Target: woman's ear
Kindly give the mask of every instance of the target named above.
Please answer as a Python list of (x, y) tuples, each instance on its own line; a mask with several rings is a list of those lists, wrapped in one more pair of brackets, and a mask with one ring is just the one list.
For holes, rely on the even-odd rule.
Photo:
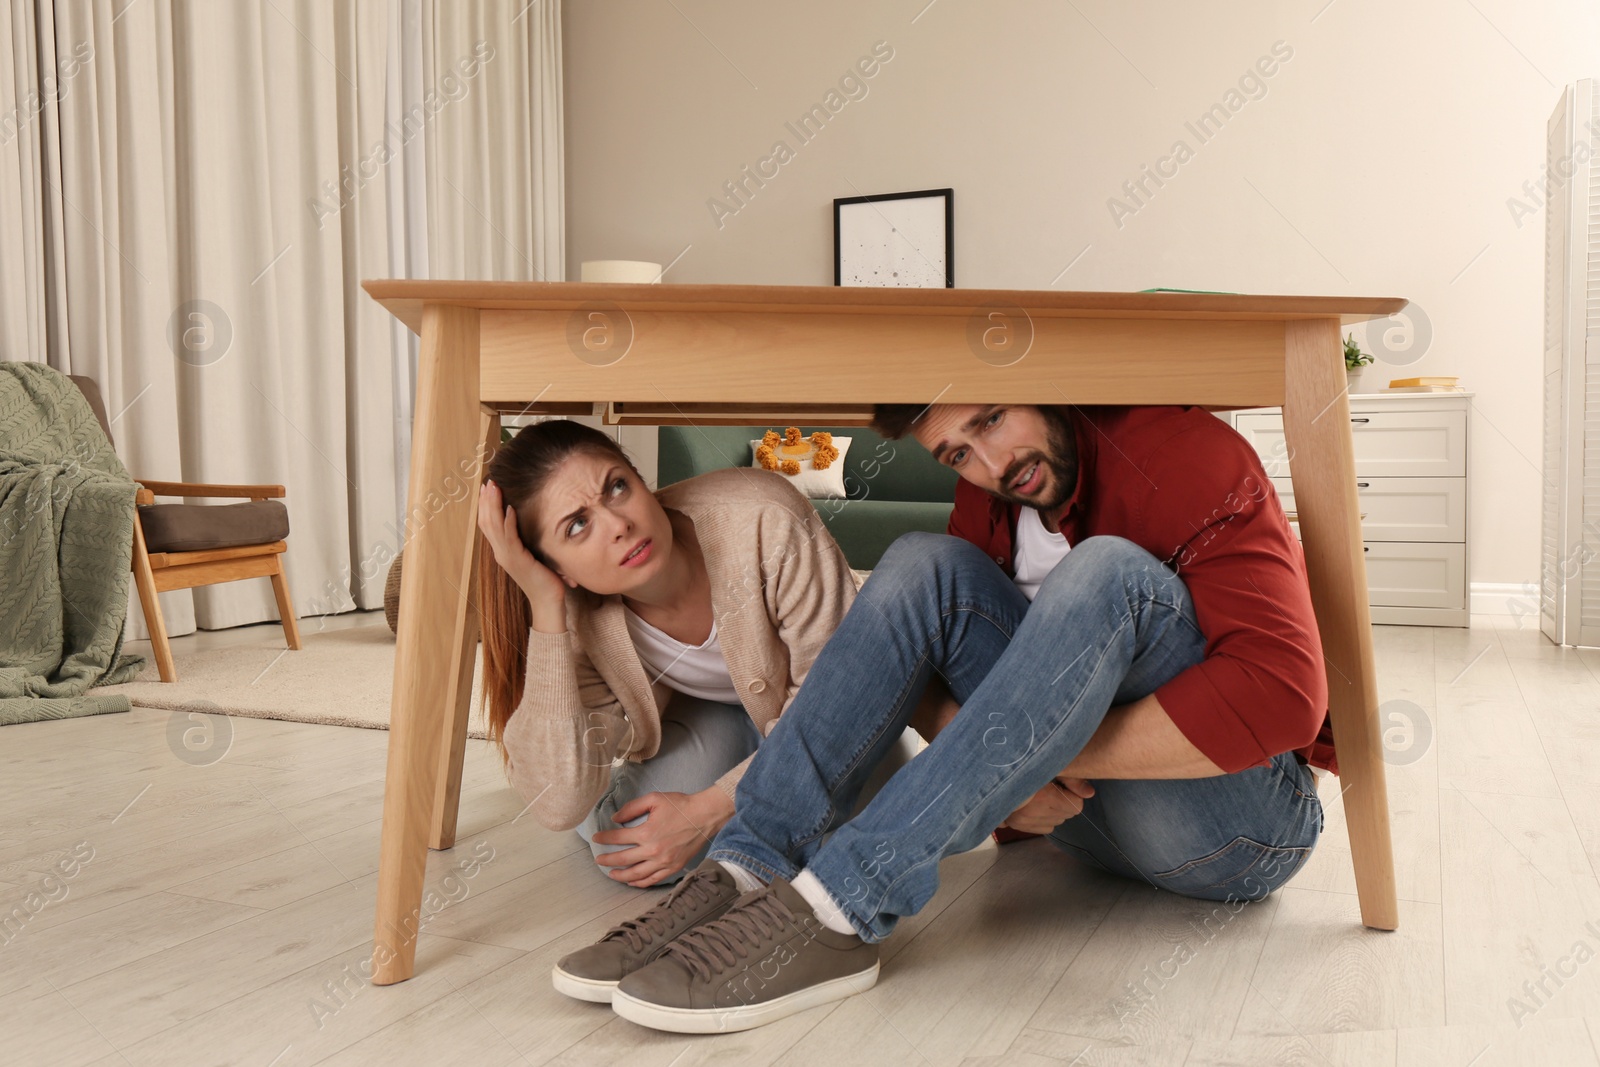
[(578, 589), (578, 583), (566, 575), (547, 557), (541, 552), (534, 552), (535, 558), (543, 565), (552, 571), (568, 588)]

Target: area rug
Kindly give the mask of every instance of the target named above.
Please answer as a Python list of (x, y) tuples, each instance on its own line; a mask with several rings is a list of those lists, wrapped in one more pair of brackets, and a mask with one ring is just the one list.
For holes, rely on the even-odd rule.
[[(257, 627), (262, 637), (243, 643), (176, 656), (177, 683), (161, 683), (153, 658), (148, 656), (145, 668), (132, 682), (95, 688), (95, 694), (125, 694), (132, 704), (144, 707), (385, 730), (389, 727), (396, 643), (394, 635), (382, 623), (318, 631), (302, 619), (302, 650), (288, 650), (277, 626)], [(480, 739), (487, 737), (487, 716), (482, 697), (481, 645), (474, 669), (468, 735)], [(854, 570), (858, 587), (871, 572)]]
[[(373, 729), (389, 728), (396, 645), (395, 637), (383, 624), (314, 631), (302, 621), (302, 650), (287, 650), (281, 629), (263, 627), (260, 640), (177, 656), (178, 682), (161, 683), (152, 657), (135, 681), (95, 689), (95, 693), (125, 694), (132, 704), (144, 707)], [(482, 662), (479, 655), (474, 674), (469, 736), (485, 739), (487, 720), (482, 706), (481, 683)]]

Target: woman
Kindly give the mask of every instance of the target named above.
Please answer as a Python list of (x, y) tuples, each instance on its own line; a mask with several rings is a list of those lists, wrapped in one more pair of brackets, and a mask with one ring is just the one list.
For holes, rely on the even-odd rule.
[(724, 468), (651, 492), (620, 446), (604, 433), (569, 420), (528, 425), (494, 455), (480, 497), (478, 523), (494, 554), (481, 562), (485, 686), (491, 737), (501, 743), (510, 780), (543, 826), (578, 830), (612, 878), (638, 888), (658, 884), (694, 867), (733, 809), (734, 789), (749, 759), (795, 695), (809, 667), (850, 606), (858, 584), (814, 507), (781, 475), (754, 468)]

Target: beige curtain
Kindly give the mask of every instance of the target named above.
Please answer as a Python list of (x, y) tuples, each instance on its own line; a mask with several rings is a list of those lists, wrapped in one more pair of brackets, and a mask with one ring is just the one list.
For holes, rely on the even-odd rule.
[[(105, 392), (120, 455), (136, 478), (285, 484), (291, 524), (287, 564), (298, 615), (309, 616), (380, 605), (386, 566), (399, 547), (414, 372), (414, 343), (358, 286), (364, 277), (429, 276), (429, 256), (459, 278), (559, 277), (561, 258), (559, 57), (559, 12), (553, 0), (434, 4), (428, 0), (237, 0), (233, 2), (0, 0), (0, 43), (15, 74), (1, 85), (0, 158), (0, 341), (2, 358), (38, 360), (98, 379)], [(170, 634), (275, 619), (268, 583), (246, 582), (161, 595)], [(474, 201), (473, 218), (434, 215), (459, 199), (452, 186)], [(482, 251), (501, 232), (522, 245), (521, 253)], [(135, 599), (129, 636), (145, 636)]]
[[(426, 90), (456, 101), (443, 110), (427, 147), (429, 239), (432, 277), (516, 280), (562, 280), (565, 260), (564, 226), (550, 224), (564, 213), (559, 3), (555, 0), (517, 0), (509, 6), (430, 0), (423, 38), (424, 51), (433, 58), (426, 75)], [(490, 53), (477, 80), (468, 83), (459, 75), (464, 58), (487, 49)]]

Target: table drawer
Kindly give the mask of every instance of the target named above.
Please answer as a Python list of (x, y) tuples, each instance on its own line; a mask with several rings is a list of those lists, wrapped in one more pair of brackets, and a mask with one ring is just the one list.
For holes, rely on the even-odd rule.
[[(1466, 538), (1466, 478), (1357, 478), (1359, 511), (1365, 515), (1361, 527), (1363, 540), (1390, 542), (1464, 542)], [(1296, 512), (1291, 478), (1281, 477), (1271, 479), (1286, 512)]]
[(1364, 542), (1370, 605), (1460, 609), (1466, 605), (1465, 545), (1457, 543)]
[[(1362, 408), (1351, 412), (1351, 428), (1357, 478), (1414, 477), (1464, 477), (1466, 472), (1466, 411), (1461, 409), (1432, 411), (1388, 411)], [(1289, 472), (1281, 412), (1247, 412), (1236, 415), (1235, 426), (1257, 451), (1269, 476), (1286, 478)]]

